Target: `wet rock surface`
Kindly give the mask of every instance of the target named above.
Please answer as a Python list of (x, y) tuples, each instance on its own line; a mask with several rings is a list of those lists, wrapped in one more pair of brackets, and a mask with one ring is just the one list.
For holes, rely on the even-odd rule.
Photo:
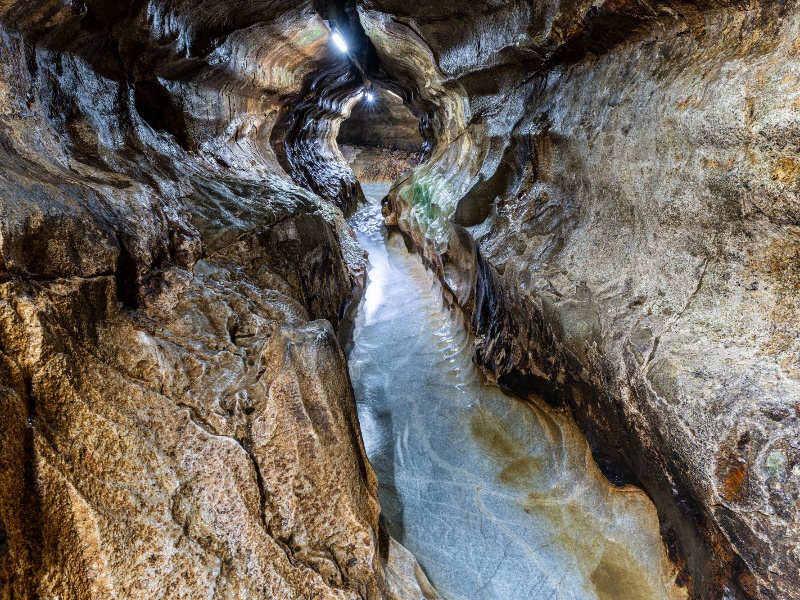
[(340, 124), (336, 142), (345, 160), (360, 181), (391, 183), (404, 172), (420, 163), (428, 147), (420, 133), (418, 116), (413, 114), (397, 94), (374, 86), (353, 106), (347, 119)]
[[(388, 224), (404, 232), (444, 282), (443, 291), (472, 321), (478, 364), (519, 395), (534, 393), (575, 416), (598, 464), (613, 482), (640, 484), (653, 500), (679, 585), (695, 598), (793, 598), (800, 588), (798, 314), (798, 6), (796, 2), (559, 2), (501, 1), (436, 3), (393, 0), (274, 2), (0, 0), (0, 403), (0, 593), (7, 598), (181, 597), (378, 598), (435, 596), (411, 555), (379, 529), (375, 478), (363, 452), (349, 377), (336, 337), (340, 319), (365, 281), (366, 257), (344, 218), (363, 200), (363, 191), (334, 138), (366, 89), (389, 89), (418, 118), (424, 164), (401, 175), (385, 208)], [(359, 173), (384, 180), (402, 171), (404, 148), (366, 143), (382, 126), (351, 139)], [(331, 26), (348, 38), (347, 54), (331, 44)]]
[(419, 163), (419, 153), (381, 148), (353, 146), (340, 146), (343, 156), (360, 181), (378, 181), (390, 183)]
[[(0, 2), (0, 408), (0, 598), (403, 598), (424, 597), (413, 556), (379, 530), (376, 480), (364, 453), (347, 367), (334, 328), (364, 277), (364, 257), (339, 208), (295, 184), (278, 157), (271, 136), (285, 139), (278, 123), (297, 106), (312, 74), (339, 72), (341, 60), (330, 48), (328, 27), (310, 3), (173, 3), (53, 2)], [(345, 165), (335, 165), (336, 174), (351, 173)], [(325, 114), (341, 119), (333, 104)], [(336, 192), (346, 209), (349, 196)]]
[(693, 596), (713, 598), (790, 598), (800, 589), (797, 444), (800, 389), (796, 372), (798, 297), (792, 274), (797, 234), (797, 181), (792, 167), (797, 139), (797, 5), (776, 3), (655, 3), (554, 4), (514, 2), (413, 7), (404, 2), (365, 2), (361, 15), (387, 70), (419, 89), (418, 105), (436, 104), (437, 144), (430, 161), (402, 178), (390, 198), (388, 222), (406, 232), (439, 273), (448, 290), (473, 319), (479, 362), (517, 393), (535, 392), (572, 411), (611, 480), (639, 482), (656, 501), (666, 539)]
[[(439, 593), (446, 599), (520, 600), (534, 598), (654, 600), (685, 597), (686, 590), (674, 585), (674, 573), (661, 539), (656, 509), (642, 491), (632, 486), (617, 488), (608, 482), (591, 459), (587, 442), (570, 416), (554, 411), (539, 398), (517, 399), (486, 383), (473, 359), (473, 340), (462, 311), (447, 306), (435, 274), (426, 270), (419, 256), (409, 253), (399, 233), (387, 237), (377, 198), (354, 214), (352, 223), (370, 257), (369, 282), (356, 316), (348, 358), (366, 450), (378, 478), (383, 523), (391, 535), (412, 551)], [(367, 185), (364, 192), (381, 198), (386, 192)]]

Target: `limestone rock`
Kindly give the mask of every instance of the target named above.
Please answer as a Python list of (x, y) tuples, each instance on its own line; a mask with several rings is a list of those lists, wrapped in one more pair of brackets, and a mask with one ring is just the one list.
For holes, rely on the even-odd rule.
[[(327, 27), (310, 3), (241, 3), (133, 2), (0, 1), (0, 407), (0, 598), (382, 598), (431, 597), (424, 575), (412, 568), (413, 560), (379, 531), (375, 475), (365, 457), (346, 365), (334, 328), (364, 277), (364, 255), (338, 208), (294, 184), (270, 140), (287, 132), (276, 125), (314, 73), (336, 70)], [(333, 165), (332, 181), (351, 171), (344, 165)], [(328, 109), (329, 121), (342, 115)]]
[(365, 2), (361, 15), (388, 72), (420, 89), (419, 107), (440, 123), (433, 155), (390, 194), (388, 221), (411, 236), (474, 322), (478, 361), (518, 393), (536, 392), (571, 409), (589, 439), (595, 456), (612, 479), (643, 484), (658, 506), (666, 539), (682, 564), (693, 596), (704, 598), (790, 598), (800, 590), (798, 428), (798, 293), (793, 278), (798, 229), (797, 180), (792, 157), (797, 140), (797, 5), (773, 3), (526, 3), (522, 2), (427, 5), (378, 1)]

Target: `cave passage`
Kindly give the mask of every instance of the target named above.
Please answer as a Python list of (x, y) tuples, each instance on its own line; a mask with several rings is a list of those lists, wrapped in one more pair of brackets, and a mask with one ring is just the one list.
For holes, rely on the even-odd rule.
[(644, 493), (634, 487), (614, 488), (600, 474), (589, 453), (587, 443), (572, 421), (540, 403), (525, 403), (486, 383), (472, 360), (472, 339), (461, 312), (446, 308), (438, 281), (423, 265), (419, 257), (408, 252), (400, 235), (389, 235), (383, 225), (379, 200), (388, 190), (388, 184), (363, 185), (369, 201), (350, 220), (370, 259), (369, 284), (355, 316), (349, 363), (366, 450), (378, 477), (383, 527), (412, 552), (444, 599), (527, 599), (534, 598), (651, 600), (674, 597), (674, 585), (660, 536), (656, 510)]
[(374, 87), (370, 89), (371, 100), (366, 95), (352, 107), (346, 119), (340, 123), (336, 142), (343, 157), (360, 181), (380, 181), (388, 183), (394, 180), (403, 172), (416, 165), (423, 152), (423, 139), (420, 134), (418, 117), (414, 115), (397, 95), (381, 87)]

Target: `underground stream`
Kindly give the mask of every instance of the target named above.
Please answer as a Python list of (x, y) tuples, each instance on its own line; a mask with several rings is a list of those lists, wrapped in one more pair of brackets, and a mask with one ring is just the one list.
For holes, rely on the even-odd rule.
[(445, 306), (439, 282), (415, 254), (409, 254), (399, 234), (389, 236), (383, 225), (379, 201), (388, 191), (388, 184), (364, 184), (368, 200), (350, 220), (370, 258), (369, 282), (356, 314), (348, 358), (366, 450), (378, 477), (383, 527), (414, 554), (443, 599), (604, 599), (650, 600), (674, 597), (674, 586), (660, 535), (656, 510), (646, 495), (635, 487), (615, 488), (606, 481), (592, 460), (586, 440), (571, 420), (537, 401), (524, 402), (487, 383), (472, 360), (472, 339), (462, 314)]

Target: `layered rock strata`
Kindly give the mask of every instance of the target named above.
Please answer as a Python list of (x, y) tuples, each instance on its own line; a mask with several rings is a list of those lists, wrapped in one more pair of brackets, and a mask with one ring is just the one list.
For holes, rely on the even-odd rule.
[(387, 148), (355, 146), (341, 146), (340, 149), (345, 160), (359, 180), (363, 182), (384, 183), (391, 183), (407, 171), (419, 164), (418, 154), (400, 150), (392, 150)]
[[(347, 62), (330, 48), (328, 27), (309, 2), (80, 2), (0, 1), (0, 407), (0, 596), (4, 598), (400, 598), (433, 596), (413, 558), (379, 531), (375, 476), (365, 458), (346, 365), (333, 330), (356, 288), (364, 282), (364, 257), (338, 208), (292, 183), (269, 139), (281, 135), (275, 129), (309, 92), (313, 78), (339, 73)], [(328, 92), (346, 104), (348, 82), (316, 91), (313, 102), (328, 107), (328, 119), (342, 118), (323, 98)]]
[[(363, 454), (347, 373), (332, 331), (364, 276), (364, 256), (342, 218), (363, 195), (335, 142), (340, 123), (369, 85), (391, 89), (419, 118), (425, 164), (400, 179), (388, 201), (389, 221), (410, 235), (473, 322), (479, 363), (519, 395), (533, 391), (572, 411), (609, 478), (641, 484), (658, 506), (664, 537), (692, 598), (792, 598), (800, 588), (798, 316), (798, 5), (794, 2), (447, 2), (372, 0), (353, 2), (272, 2), (0, 0), (0, 396), (6, 420), (0, 428), (0, 588), (4, 597), (200, 597), (361, 598), (434, 596), (412, 558), (378, 530), (374, 476)], [(331, 47), (329, 26), (339, 27), (353, 45), (347, 56)]]
[(418, 164), (428, 148), (419, 129), (419, 118), (406, 107), (400, 97), (384, 88), (372, 87), (352, 108), (346, 119), (340, 123), (336, 142), (344, 159), (361, 182), (391, 183), (403, 173)]
[(477, 337), (477, 361), (518, 394), (535, 392), (572, 411), (590, 441), (596, 459), (612, 480), (642, 484), (659, 508), (664, 536), (694, 598), (791, 598), (800, 590), (800, 448), (798, 444), (798, 293), (795, 281), (798, 231), (797, 123), (800, 116), (796, 3), (564, 3), (491, 2), (438, 5), (372, 0), (362, 4), (362, 19), (388, 74), (411, 90), (408, 96), (436, 127), (436, 145), (430, 161), (400, 179), (390, 195), (386, 219), (410, 236), (469, 315)]

